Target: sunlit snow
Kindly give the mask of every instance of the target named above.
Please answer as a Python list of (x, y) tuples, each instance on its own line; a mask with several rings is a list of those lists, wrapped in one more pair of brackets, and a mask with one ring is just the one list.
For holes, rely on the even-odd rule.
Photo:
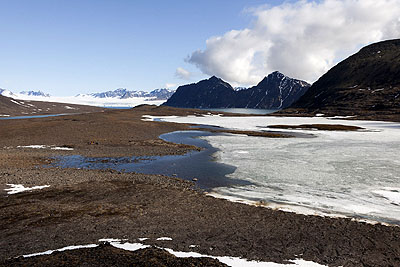
[[(289, 261), (294, 264), (280, 264), (271, 262), (267, 262), (249, 261), (248, 260), (236, 257), (218, 256), (213, 256), (201, 254), (194, 252), (181, 252), (166, 248), (161, 248), (176, 256), (181, 258), (194, 257), (205, 257), (217, 259), (221, 262), (233, 267), (271, 267), (290, 266), (313, 267), (318, 267), (325, 266), (313, 262), (300, 259)], [(139, 243), (129, 243), (122, 240), (116, 239), (100, 239), (99, 242), (108, 242), (114, 247), (130, 251), (134, 251), (150, 247), (150, 245), (146, 245)], [(22, 257), (30, 257), (44, 255), (48, 255), (56, 251), (62, 251), (78, 249), (87, 248), (93, 248), (99, 246), (96, 244), (90, 244), (86, 245), (70, 246), (54, 250), (49, 250), (44, 252), (36, 253), (25, 255)]]
[(12, 188), (8, 188), (4, 189), (9, 194), (15, 194), (23, 192), (28, 191), (36, 190), (46, 188), (51, 186), (49, 185), (38, 186), (28, 187), (24, 187), (23, 185), (19, 184), (7, 184), (7, 185)]
[(49, 146), (47, 145), (28, 145), (26, 146), (17, 146), (17, 148), (24, 148), (39, 149), (43, 149), (50, 148), (52, 150), (58, 150), (71, 151), (75, 149), (68, 147)]

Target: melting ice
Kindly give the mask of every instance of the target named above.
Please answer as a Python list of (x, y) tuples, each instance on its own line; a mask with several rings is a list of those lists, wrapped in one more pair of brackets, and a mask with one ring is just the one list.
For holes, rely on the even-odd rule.
[(217, 188), (214, 192), (226, 198), (231, 198), (265, 202), (274, 207), (310, 214), (340, 215), (396, 224), (400, 224), (400, 123), (338, 120), (330, 120), (326, 118), (236, 117), (207, 116), (199, 117), (164, 118), (163, 120), (176, 122), (206, 124), (244, 130), (253, 130), (268, 129), (267, 125), (282, 124), (289, 124), (293, 125), (318, 123), (362, 126), (366, 131), (349, 132), (301, 131), (315, 134), (317, 138), (289, 138), (275, 139), (237, 135), (204, 137), (214, 146), (220, 149), (216, 156), (217, 160), (237, 167), (236, 171), (228, 176), (237, 179), (244, 179), (252, 182), (256, 185)]

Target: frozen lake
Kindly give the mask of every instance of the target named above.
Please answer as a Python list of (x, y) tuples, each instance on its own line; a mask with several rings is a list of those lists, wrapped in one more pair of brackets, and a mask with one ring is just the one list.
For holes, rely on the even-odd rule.
[(215, 155), (218, 162), (235, 166), (236, 170), (227, 176), (234, 179), (241, 179), (254, 183), (250, 185), (240, 185), (216, 188), (213, 193), (220, 197), (250, 201), (261, 201), (271, 207), (303, 213), (336, 216), (344, 216), (396, 224), (400, 225), (400, 123), (364, 121), (354, 121), (322, 118), (252, 117), (222, 117), (218, 116), (192, 117), (165, 117), (160, 119), (166, 121), (186, 123), (205, 124), (243, 130), (266, 130), (268, 125), (285, 124), (297, 125), (302, 124), (336, 124), (360, 126), (367, 130), (351, 132), (301, 130), (291, 130), (295, 132), (312, 133), (317, 138), (288, 138), (276, 139), (235, 135), (208, 136), (203, 138), (219, 150)]

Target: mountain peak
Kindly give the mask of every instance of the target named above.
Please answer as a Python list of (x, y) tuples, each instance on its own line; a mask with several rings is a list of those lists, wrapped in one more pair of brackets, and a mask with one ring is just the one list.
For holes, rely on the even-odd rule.
[(214, 75), (207, 80), (212, 81), (219, 81), (222, 80)]
[(286, 76), (284, 74), (278, 71), (275, 71), (271, 73), (268, 75), (282, 76)]

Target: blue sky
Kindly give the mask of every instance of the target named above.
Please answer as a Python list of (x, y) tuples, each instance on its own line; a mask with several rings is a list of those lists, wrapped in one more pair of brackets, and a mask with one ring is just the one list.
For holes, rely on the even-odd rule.
[(213, 75), (218, 76), (236, 86), (247, 86), (254, 85), (270, 72), (278, 70), (292, 77), (312, 82), (339, 61), (350, 55), (366, 44), (386, 39), (400, 38), (400, 2), (396, 0), (301, 0), (297, 1), (225, 0), (180, 1), (146, 0), (0, 0), (0, 87), (15, 92), (26, 90), (41, 90), (56, 96), (65, 96), (123, 88), (148, 91), (173, 84), (178, 85), (194, 82)]
[[(167, 84), (183, 84), (191, 81), (184, 81), (175, 77), (175, 68), (182, 67), (195, 73), (191, 80), (195, 81), (208, 76), (203, 74), (192, 65), (183, 61), (189, 54), (198, 49), (204, 48), (206, 40), (211, 36), (218, 35), (235, 28), (243, 28), (251, 22), (251, 16), (242, 11), (246, 8), (265, 4), (266, 1), (252, 0), (185, 1), (117, 0), (34, 0), (6, 0), (0, 2), (0, 14), (2, 22), (0, 26), (0, 88), (5, 88), (16, 92), (29, 89), (46, 91), (53, 95), (74, 95), (80, 93), (109, 90), (122, 87), (134, 90), (150, 90), (163, 87)], [(280, 1), (267, 1), (274, 4)]]

